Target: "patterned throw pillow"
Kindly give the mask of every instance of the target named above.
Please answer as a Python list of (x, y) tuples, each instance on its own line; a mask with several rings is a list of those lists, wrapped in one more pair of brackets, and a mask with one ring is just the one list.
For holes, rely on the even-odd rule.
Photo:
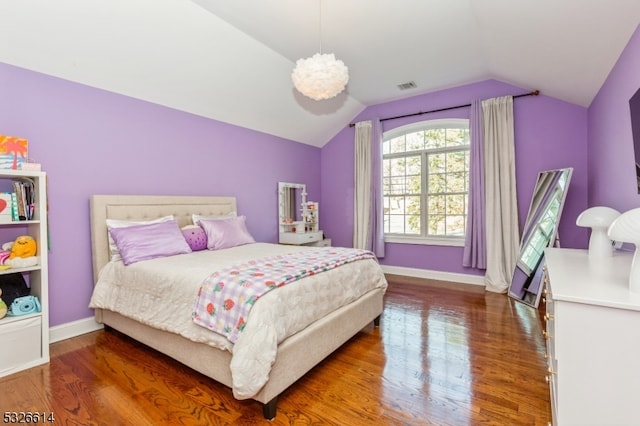
[(192, 251), (199, 251), (207, 249), (207, 237), (205, 231), (200, 226), (192, 225), (187, 225), (182, 228), (182, 232), (187, 243)]

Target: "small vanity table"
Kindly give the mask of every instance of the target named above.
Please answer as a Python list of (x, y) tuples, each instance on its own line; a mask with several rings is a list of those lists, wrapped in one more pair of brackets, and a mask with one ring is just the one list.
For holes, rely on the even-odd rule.
[(545, 325), (546, 354), (552, 406), (553, 425), (621, 425), (640, 425), (640, 295), (629, 291), (629, 273), (633, 252), (615, 252), (611, 258), (590, 258), (587, 250), (547, 248), (545, 254), (547, 268), (544, 279), (545, 286), (543, 300), (546, 304)]
[(332, 242), (328, 239), (324, 239), (323, 231), (319, 229), (319, 203), (312, 201), (307, 201), (306, 185), (297, 183), (278, 182), (278, 202), (279, 210), (278, 214), (279, 228), (279, 244), (319, 246), (330, 246)]

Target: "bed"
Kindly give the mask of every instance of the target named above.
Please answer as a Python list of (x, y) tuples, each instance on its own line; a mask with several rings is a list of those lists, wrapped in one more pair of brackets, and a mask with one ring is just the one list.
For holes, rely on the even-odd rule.
[[(201, 285), (192, 278), (202, 274), (203, 263), (210, 269), (209, 256), (220, 255), (228, 262), (237, 256), (240, 260), (262, 253), (284, 253), (315, 248), (258, 243), (216, 251), (208, 250), (141, 262), (126, 267), (120, 262), (110, 262), (110, 255), (107, 219), (135, 220), (149, 220), (172, 214), (180, 227), (192, 224), (192, 214), (207, 216), (224, 216), (237, 211), (235, 197), (199, 196), (163, 196), (95, 195), (90, 198), (92, 259), (95, 289), (92, 300), (96, 321), (121, 332), (160, 352), (169, 356), (212, 379), (231, 388), (236, 398), (256, 400), (262, 404), (264, 418), (271, 419), (275, 418), (278, 395), (371, 322), (378, 325), (383, 306), (383, 298), (387, 284), (381, 269), (375, 259), (360, 260), (299, 281), (301, 287), (314, 279), (324, 279), (323, 286), (333, 281), (347, 289), (361, 285), (348, 280), (356, 273), (358, 282), (367, 282), (361, 294), (351, 295), (337, 307), (333, 307), (298, 330), (286, 335), (278, 333), (277, 341), (264, 383), (257, 381), (248, 387), (259, 385), (259, 389), (245, 390), (238, 382), (238, 358), (247, 354), (260, 337), (257, 325), (250, 329), (249, 320), (241, 340), (233, 344), (216, 333), (193, 324), (190, 311), (179, 303), (176, 312), (180, 325), (157, 324), (148, 318), (163, 316), (153, 312), (155, 304), (142, 300), (146, 297), (156, 300), (162, 299), (159, 294), (142, 297), (138, 311), (132, 312), (113, 307), (107, 301), (95, 303), (99, 287), (102, 300), (125, 289), (125, 285), (118, 286), (119, 278), (140, 268), (149, 268), (154, 264), (162, 265), (167, 276), (166, 280), (185, 281), (189, 275), (189, 285), (197, 289)], [(251, 316), (272, 297), (283, 297), (296, 286), (288, 285), (270, 292), (254, 305)], [(105, 291), (105, 280), (115, 287)], [(172, 298), (179, 299), (181, 295), (171, 290)], [(241, 374), (251, 378), (250, 371)], [(264, 378), (264, 371), (255, 376)], [(161, 292), (167, 295), (167, 286)], [(173, 285), (178, 289), (186, 285)], [(128, 292), (125, 297), (134, 299)]]

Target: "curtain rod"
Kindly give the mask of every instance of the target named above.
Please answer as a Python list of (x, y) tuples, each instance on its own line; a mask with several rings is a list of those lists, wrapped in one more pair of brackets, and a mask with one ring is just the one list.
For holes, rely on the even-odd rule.
[[(471, 106), (471, 104), (464, 104), (466, 105), (461, 105), (449, 107), (433, 110), (402, 115), (398, 116), (389, 117), (380, 119), (381, 122), (391, 120), (420, 115), (425, 114), (445, 111), (449, 110), (462, 108)], [(537, 96), (541, 93), (538, 89), (528, 93), (518, 95), (514, 95), (513, 98), (516, 98), (528, 96)], [(354, 127), (356, 123), (350, 123), (348, 127)]]

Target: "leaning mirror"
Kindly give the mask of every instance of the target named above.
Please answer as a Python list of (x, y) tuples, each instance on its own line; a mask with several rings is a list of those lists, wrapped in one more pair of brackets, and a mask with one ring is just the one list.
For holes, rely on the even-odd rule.
[(509, 289), (509, 296), (530, 306), (537, 308), (541, 297), (542, 268), (544, 264), (544, 248), (554, 245), (557, 239), (558, 227), (573, 169), (567, 168), (540, 172), (537, 179), (523, 231), (517, 263)]

